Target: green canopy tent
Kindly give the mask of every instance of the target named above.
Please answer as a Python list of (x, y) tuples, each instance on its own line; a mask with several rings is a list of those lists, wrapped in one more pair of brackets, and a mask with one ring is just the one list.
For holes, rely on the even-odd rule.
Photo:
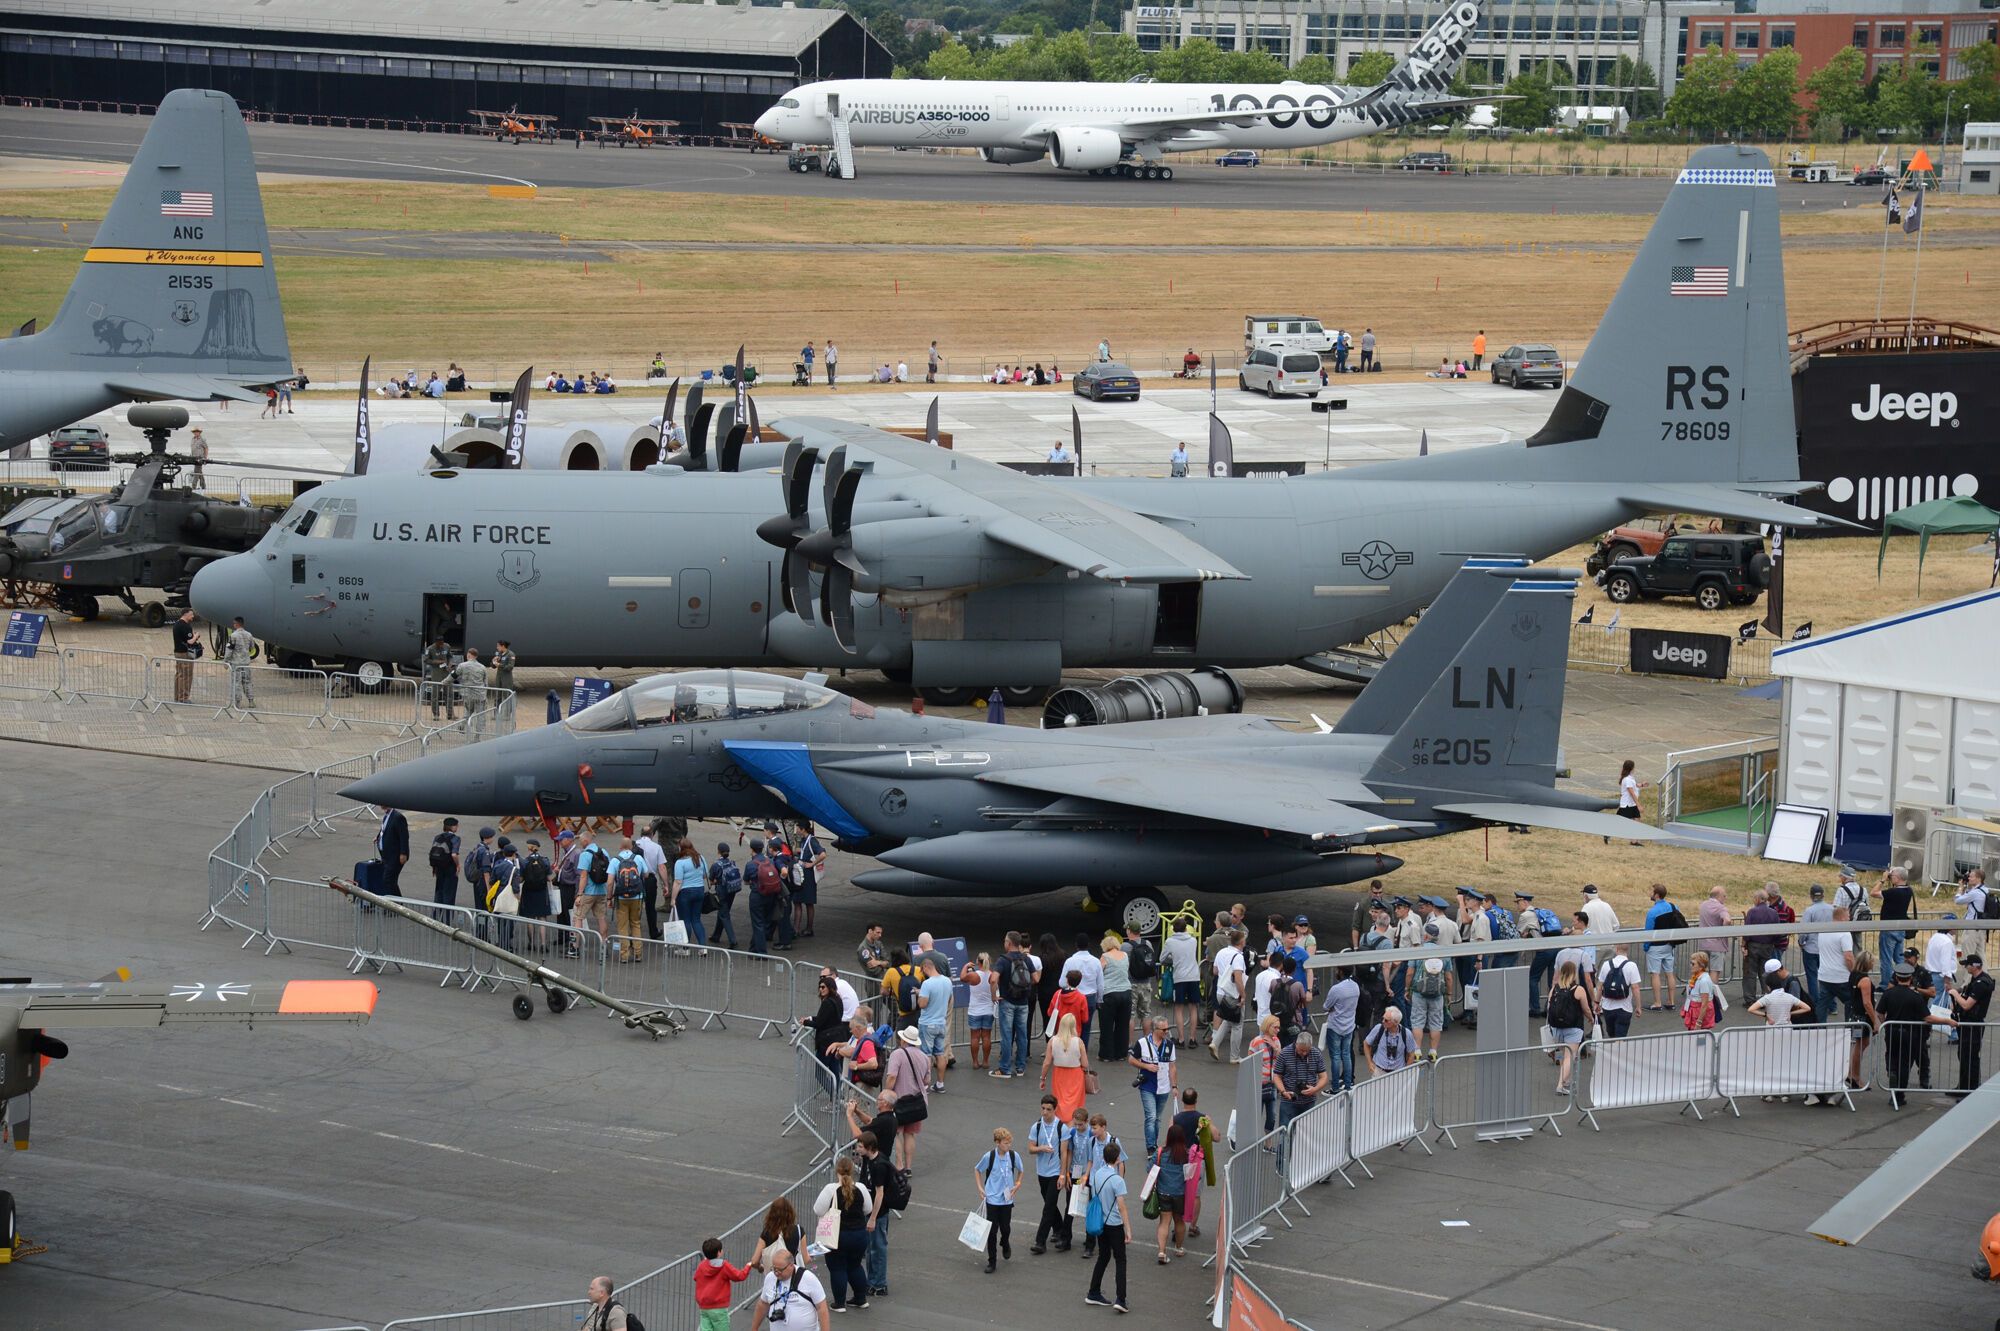
[(2000, 531), (2000, 514), (1967, 496), (1953, 496), (1919, 503), (1889, 514), (1884, 518), (1881, 542), (1878, 551), (1878, 581), (1889, 540), (1896, 530), (1912, 532), (1919, 536), (1918, 585), (1920, 589), (1922, 569), (1930, 538), (1938, 534), (1993, 534)]

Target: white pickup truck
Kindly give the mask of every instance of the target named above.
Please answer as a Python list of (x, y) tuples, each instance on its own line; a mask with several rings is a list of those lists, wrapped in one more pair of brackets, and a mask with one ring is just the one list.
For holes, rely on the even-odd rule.
[(1332, 352), (1333, 336), (1317, 318), (1295, 314), (1253, 314), (1246, 316), (1244, 350), (1246, 354), (1260, 348), (1306, 351), (1322, 354)]

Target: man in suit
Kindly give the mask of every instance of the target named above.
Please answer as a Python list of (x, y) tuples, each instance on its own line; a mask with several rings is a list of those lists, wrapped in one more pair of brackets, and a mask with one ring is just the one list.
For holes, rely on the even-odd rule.
[(376, 839), (377, 854), (383, 864), (380, 893), (386, 896), (400, 896), (399, 880), (400, 874), (409, 857), (410, 835), (407, 819), (401, 811), (391, 808), (385, 808)]

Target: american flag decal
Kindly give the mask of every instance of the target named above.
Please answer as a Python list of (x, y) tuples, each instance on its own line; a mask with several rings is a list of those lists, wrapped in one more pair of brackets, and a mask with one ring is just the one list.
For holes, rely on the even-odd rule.
[(1672, 265), (1670, 269), (1670, 296), (1718, 297), (1727, 296), (1730, 273), (1728, 266)]
[(214, 216), (214, 196), (212, 192), (205, 192), (174, 190), (162, 190), (160, 212), (162, 216), (210, 218)]

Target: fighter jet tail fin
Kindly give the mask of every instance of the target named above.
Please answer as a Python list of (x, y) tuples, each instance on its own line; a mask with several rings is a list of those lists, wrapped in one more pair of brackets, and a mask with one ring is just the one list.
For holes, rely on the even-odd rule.
[(1562, 580), (1515, 580), (1393, 733), (1364, 780), (1371, 785), (1421, 786), (1461, 793), (1514, 791), (1552, 786), (1555, 779), (1575, 573)]
[(1452, 662), (1464, 642), (1466, 626), (1480, 624), (1504, 596), (1515, 578), (1544, 575), (1526, 571), (1527, 559), (1511, 556), (1502, 558), (1468, 558), (1398, 646), (1392, 656), (1330, 730), (1342, 734), (1386, 734), (1394, 731)]
[(166, 95), (51, 327), (19, 345), (35, 369), (102, 372), (112, 384), (137, 373), (176, 387), (263, 385), (289, 377), (293, 372), (255, 165), (245, 124), (234, 100), (219, 91), (184, 89)]

